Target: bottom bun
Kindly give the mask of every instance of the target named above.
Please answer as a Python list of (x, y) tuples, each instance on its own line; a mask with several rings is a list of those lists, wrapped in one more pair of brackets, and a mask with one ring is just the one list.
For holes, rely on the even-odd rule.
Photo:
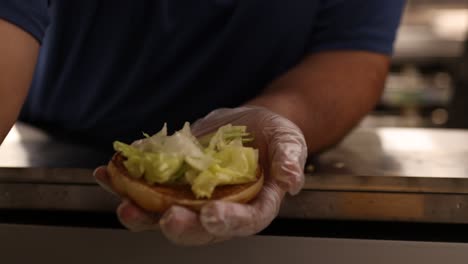
[(143, 179), (137, 179), (130, 176), (124, 165), (125, 157), (116, 152), (108, 164), (107, 168), (113, 188), (120, 195), (128, 198), (142, 208), (148, 211), (162, 213), (168, 209), (173, 205), (179, 205), (198, 212), (202, 206), (211, 201), (220, 200), (241, 203), (246, 203), (252, 200), (262, 188), (264, 179), (263, 174), (259, 165), (257, 172), (257, 179), (253, 182), (242, 184), (220, 186), (216, 187), (210, 199), (197, 199), (193, 193), (189, 184), (149, 184)]

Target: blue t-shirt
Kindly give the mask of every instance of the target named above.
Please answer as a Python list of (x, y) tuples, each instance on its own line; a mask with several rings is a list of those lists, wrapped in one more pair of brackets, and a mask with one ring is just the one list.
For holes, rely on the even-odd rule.
[(21, 113), (22, 120), (64, 132), (68, 135), (106, 144), (116, 139), (128, 141), (141, 137), (141, 131), (154, 133), (167, 121), (170, 129), (180, 128), (184, 121), (194, 121), (216, 108), (237, 106), (257, 95), (273, 80), (290, 69), (307, 55), (326, 50), (363, 50), (385, 54), (390, 54), (404, 4), (404, 0), (208, 0), (197, 1), (181, 0), (78, 0), (56, 1), (52, 0), (1, 0), (0, 5), (0, 17), (15, 24), (33, 36), (42, 44), (34, 78), (29, 95)]

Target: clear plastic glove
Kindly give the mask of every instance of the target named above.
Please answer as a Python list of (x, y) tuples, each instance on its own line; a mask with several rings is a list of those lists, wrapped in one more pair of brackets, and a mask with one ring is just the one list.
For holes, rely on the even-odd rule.
[[(307, 146), (301, 130), (289, 120), (264, 108), (251, 106), (246, 106), (232, 109), (219, 109), (212, 112), (192, 125), (192, 130), (195, 135), (200, 136), (216, 130), (220, 126), (230, 123), (236, 125), (246, 125), (249, 131), (254, 137), (253, 145), (259, 149), (261, 165), (264, 169), (265, 183), (263, 188), (255, 199), (249, 204), (241, 204), (218, 201), (211, 202), (202, 208), (199, 215), (185, 208), (178, 206), (173, 206), (161, 216), (148, 213), (139, 208), (127, 200), (123, 200), (117, 211), (120, 221), (130, 230), (139, 231), (160, 229), (169, 240), (181, 245), (200, 245), (228, 239), (256, 234), (268, 226), (277, 215), (283, 198), (286, 192), (294, 195), (300, 191), (304, 183), (304, 176), (303, 172), (307, 155)], [(105, 167), (100, 167), (95, 172), (96, 179), (103, 187), (110, 190)]]

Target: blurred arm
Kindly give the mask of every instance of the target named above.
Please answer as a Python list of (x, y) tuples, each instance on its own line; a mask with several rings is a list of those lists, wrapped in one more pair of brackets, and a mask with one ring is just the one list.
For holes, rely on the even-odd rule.
[(289, 119), (299, 126), (304, 134), (310, 153), (317, 152), (336, 143), (341, 139), (375, 106), (381, 95), (389, 66), (389, 57), (382, 55), (368, 52), (352, 51), (331, 51), (314, 54), (307, 57), (298, 65), (273, 82), (262, 95), (252, 100), (248, 104), (263, 106)]
[(26, 96), (31, 83), (39, 51), (39, 42), (29, 34), (12, 24), (4, 20), (0, 19), (0, 144), (4, 139), (16, 120)]

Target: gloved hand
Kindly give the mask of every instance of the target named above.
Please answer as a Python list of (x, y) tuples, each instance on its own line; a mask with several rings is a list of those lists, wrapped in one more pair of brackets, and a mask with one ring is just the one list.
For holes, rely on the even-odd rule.
[[(179, 206), (172, 206), (162, 217), (145, 212), (127, 200), (123, 200), (117, 211), (120, 221), (129, 229), (134, 231), (153, 230), (160, 228), (166, 237), (177, 244), (184, 245), (200, 245), (237, 237), (253, 235), (266, 228), (277, 215), (283, 198), (286, 192), (294, 195), (300, 191), (304, 182), (304, 176), (303, 171), (307, 155), (307, 149), (304, 137), (300, 129), (289, 120), (264, 108), (252, 106), (246, 106), (232, 109), (219, 109), (212, 112), (192, 125), (192, 131), (197, 137), (214, 131), (219, 127), (228, 123), (236, 125), (246, 125), (248, 130), (254, 137), (253, 146), (259, 149), (260, 163), (264, 171), (265, 183), (263, 188), (255, 199), (249, 204), (241, 204), (218, 201), (211, 202), (202, 208), (199, 215), (189, 210)], [(95, 171), (95, 176), (98, 182), (105, 188), (110, 189), (105, 168), (101, 167)]]

